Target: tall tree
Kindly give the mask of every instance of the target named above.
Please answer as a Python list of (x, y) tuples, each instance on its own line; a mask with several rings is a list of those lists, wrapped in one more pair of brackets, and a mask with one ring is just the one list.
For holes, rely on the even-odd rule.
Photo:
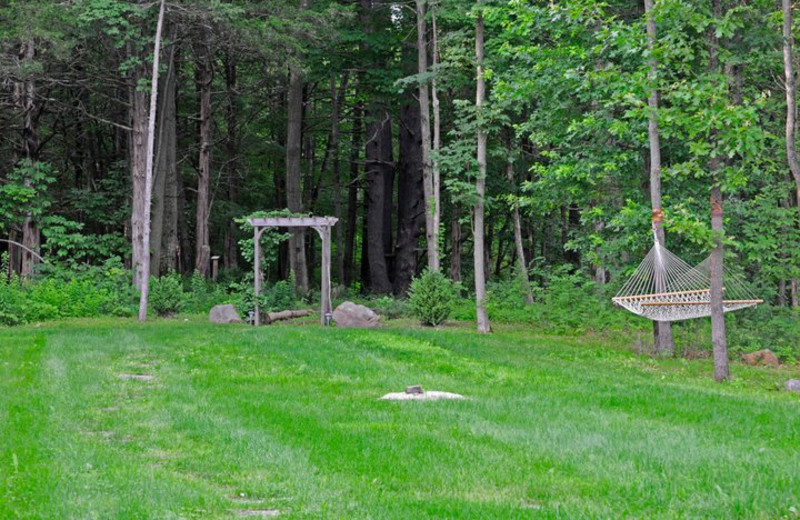
[[(729, 376), (729, 368), (724, 310), (724, 293), (723, 282), (724, 276), (723, 253), (723, 203), (721, 189), (723, 159), (721, 155), (715, 154), (709, 160), (709, 170), (712, 177), (712, 183), (710, 201), (712, 238), (714, 246), (710, 258), (710, 292), (711, 326), (714, 366), (714, 376), (717, 381), (727, 380)], [(708, 69), (712, 76), (720, 74), (720, 67), (719, 50), (720, 42), (717, 33), (717, 25), (722, 19), (723, 14), (721, 0), (712, 0), (712, 15), (715, 22), (708, 28)], [(714, 130), (711, 135), (712, 140), (716, 140), (718, 134)]]
[[(649, 117), (648, 132), (650, 155), (650, 195), (652, 211), (652, 223), (654, 238), (663, 248), (665, 245), (665, 233), (663, 227), (663, 218), (661, 180), (662, 163), (658, 117), (659, 91), (657, 86), (658, 76), (658, 60), (656, 54), (657, 31), (653, 0), (644, 0), (646, 23), (649, 72), (648, 77), (650, 93), (648, 99)], [(671, 326), (670, 322), (653, 321), (655, 352), (659, 354), (672, 354), (674, 350), (674, 345)], [(663, 279), (659, 277), (656, 281), (656, 292), (666, 292)]]
[[(794, 38), (792, 30), (793, 17), (791, 0), (782, 0), (783, 22), (783, 54), (785, 85), (786, 107), (785, 140), (787, 160), (789, 168), (795, 183), (795, 201), (798, 212), (800, 209), (800, 164), (798, 160), (796, 148), (797, 128), (797, 105), (796, 78), (794, 68), (794, 57), (793, 48)], [(792, 277), (792, 306), (798, 306), (798, 300), (797, 277)]]
[(152, 193), (153, 162), (158, 88), (158, 84), (161, 38), (165, 7), (165, 0), (161, 0), (159, 10), (153, 54), (152, 79), (149, 108), (147, 131), (147, 137), (145, 165), (145, 175), (142, 226), (142, 243), (148, 246), (148, 250), (144, 252), (142, 265), (138, 266), (141, 284), (138, 321), (146, 321), (149, 293), (150, 256), (149, 252), (150, 236), (151, 199)]
[(213, 90), (214, 68), (213, 31), (210, 26), (210, 21), (201, 16), (199, 35), (193, 46), (195, 57), (195, 79), (199, 96), (199, 143), (195, 233), (195, 270), (205, 277), (210, 277), (210, 233), (209, 229), (213, 139), (212, 88)]
[[(299, 213), (303, 211), (302, 188), (302, 164), (301, 164), (304, 84), (302, 72), (299, 65), (294, 62), (289, 62), (289, 76), (287, 112), (286, 157), (286, 187), (287, 207), (292, 212)], [(309, 289), (308, 271), (306, 259), (305, 242), (305, 233), (303, 228), (293, 228), (291, 232), (289, 243), (289, 263), (295, 277), (297, 290), (302, 294), (306, 294)], [(308, 0), (300, 0), (300, 9), (305, 10), (308, 6)]]
[(426, 10), (426, 0), (416, 0), (417, 30), (417, 46), (419, 85), (419, 98), (422, 151), (423, 185), (426, 209), (425, 216), (428, 265), (431, 270), (439, 272), (439, 233), (438, 224), (439, 202), (435, 196), (433, 169), (431, 158), (431, 140), (429, 86), (427, 77), (428, 71), (428, 58)]
[(475, 46), (476, 52), (476, 100), (475, 104), (479, 121), (477, 127), (477, 156), (478, 171), (475, 188), (477, 193), (473, 211), (474, 262), (475, 270), (474, 275), (477, 318), (477, 331), (481, 333), (488, 333), (491, 329), (486, 304), (484, 236), (485, 204), (487, 162), (487, 133), (482, 120), (482, 111), (485, 101), (484, 52), (484, 23), (483, 14), (480, 10), (480, 0), (478, 0), (478, 10), (476, 22)]

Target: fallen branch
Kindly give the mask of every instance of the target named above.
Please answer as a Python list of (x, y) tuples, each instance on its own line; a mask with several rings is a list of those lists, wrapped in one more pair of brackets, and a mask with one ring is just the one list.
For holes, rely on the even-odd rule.
[(285, 310), (283, 311), (266, 313), (266, 324), (271, 324), (272, 322), (291, 319), (313, 315), (313, 311), (305, 309), (301, 310)]

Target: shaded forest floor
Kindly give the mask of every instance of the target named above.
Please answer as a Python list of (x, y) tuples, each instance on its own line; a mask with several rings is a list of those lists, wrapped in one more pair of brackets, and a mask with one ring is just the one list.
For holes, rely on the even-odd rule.
[[(423, 330), (404, 323), (369, 331), (326, 329), (315, 326), (214, 326), (193, 318), (189, 320), (158, 320), (142, 325), (126, 319), (78, 320), (0, 330), (0, 518), (226, 518), (249, 517), (378, 519), (439, 518), (793, 518), (800, 509), (800, 397), (782, 390), (783, 381), (800, 374), (798, 367), (752, 368), (733, 363), (731, 383), (714, 384), (710, 360), (656, 360), (630, 352), (630, 338), (618, 335), (546, 336), (518, 326), (499, 326), (491, 336), (477, 336), (470, 325), (457, 323), (438, 330)], [(467, 401), (383, 402), (377, 398), (411, 384), (467, 395)]]

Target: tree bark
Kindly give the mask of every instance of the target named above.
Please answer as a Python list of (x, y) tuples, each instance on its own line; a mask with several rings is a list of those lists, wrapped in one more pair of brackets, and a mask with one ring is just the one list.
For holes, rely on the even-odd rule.
[[(795, 183), (797, 208), (800, 213), (800, 163), (798, 159), (796, 150), (797, 120), (796, 81), (793, 63), (793, 47), (794, 37), (792, 31), (793, 16), (791, 0), (782, 0), (782, 9), (784, 18), (783, 29), (783, 53), (786, 102), (787, 109), (785, 131), (785, 140), (788, 165)], [(797, 279), (791, 279), (792, 294), (791, 303), (792, 307), (798, 307), (797, 286)]]
[(146, 320), (149, 295), (149, 287), (150, 257), (149, 253), (150, 237), (151, 198), (152, 192), (153, 161), (155, 137), (156, 111), (157, 107), (159, 67), (161, 42), (165, 5), (165, 0), (161, 0), (160, 5), (153, 54), (152, 81), (149, 104), (149, 113), (147, 119), (147, 127), (144, 188), (143, 213), (141, 224), (142, 242), (145, 248), (143, 252), (143, 264), (139, 266), (141, 284), (138, 319), (141, 323)]
[[(649, 114), (649, 122), (648, 131), (650, 154), (650, 193), (652, 212), (652, 224), (654, 232), (654, 238), (663, 248), (665, 245), (665, 235), (663, 227), (663, 216), (661, 186), (661, 160), (660, 137), (658, 122), (659, 91), (656, 86), (658, 78), (658, 62), (655, 56), (656, 38), (657, 38), (655, 16), (653, 12), (653, 0), (644, 0), (645, 12), (647, 27), (647, 43), (650, 54), (648, 78), (651, 83), (648, 100)], [(670, 322), (660, 322), (654, 321), (653, 325), (655, 353), (659, 355), (674, 355), (674, 344), (671, 326)], [(666, 292), (666, 287), (658, 284), (665, 281), (660, 276), (656, 281), (656, 292)]]
[[(422, 149), (423, 189), (426, 209), (425, 218), (428, 265), (432, 271), (440, 271), (439, 256), (439, 230), (437, 226), (439, 208), (439, 204), (435, 197), (431, 153), (430, 113), (429, 86), (427, 80), (420, 78), (419, 87), (419, 99), (421, 139)], [(422, 75), (428, 73), (427, 56), (427, 45), (426, 0), (416, 0), (418, 73)]]
[(452, 246), (450, 258), (450, 280), (454, 282), (459, 282), (462, 280), (461, 271), (461, 258), (462, 228), (458, 208), (455, 208), (453, 214), (451, 226), (451, 238)]
[[(714, 245), (710, 258), (710, 294), (711, 328), (714, 365), (714, 378), (718, 381), (728, 380), (729, 374), (725, 321), (723, 305), (724, 292), (723, 285), (724, 274), (723, 253), (723, 240), (724, 236), (723, 223), (723, 206), (719, 176), (723, 161), (721, 155), (716, 155), (709, 160), (709, 170), (712, 176), (711, 201), (711, 221), (712, 237)], [(719, 73), (719, 41), (716, 35), (716, 23), (708, 29), (709, 41), (708, 51), (709, 59), (709, 73), (714, 74)], [(712, 0), (712, 13), (716, 21), (721, 19), (723, 13), (720, 0)], [(715, 145), (716, 135), (712, 134), (711, 138), (713, 147)]]
[[(151, 250), (150, 271), (151, 276), (157, 276), (167, 270), (163, 267), (170, 262), (169, 257), (172, 252), (168, 245), (176, 233), (173, 193), (175, 186), (175, 180), (170, 178), (177, 174), (176, 155), (176, 110), (175, 101), (176, 77), (174, 65), (175, 48), (173, 44), (169, 50), (166, 75), (160, 87), (160, 107), (158, 111), (158, 129), (153, 186), (153, 201), (151, 225), (150, 250)], [(172, 26), (169, 41), (175, 41), (175, 30)]]
[[(17, 82), (14, 86), (14, 99), (17, 109), (21, 115), (21, 131), (20, 150), (17, 155), (21, 159), (29, 161), (32, 167), (38, 159), (40, 142), (39, 133), (36, 86), (33, 79), (27, 78)], [(40, 247), (40, 231), (34, 215), (32, 211), (27, 211), (22, 224), (22, 248), (20, 252), (21, 258), (19, 268), (21, 278), (28, 278), (32, 276), (37, 259), (30, 251), (38, 252)], [(35, 56), (35, 40), (31, 37), (20, 46), (18, 57), (21, 67), (31, 67)], [(26, 187), (30, 185), (29, 181), (25, 180)]]
[(344, 286), (350, 287), (353, 279), (355, 255), (355, 241), (358, 223), (357, 218), (360, 163), (359, 162), (362, 145), (362, 120), (363, 108), (360, 102), (354, 107), (353, 116), (353, 124), (350, 163), (350, 175), (348, 185), (347, 227), (346, 229), (344, 263)]
[[(486, 292), (485, 287), (484, 228), (486, 168), (487, 152), (487, 133), (483, 127), (479, 125), (477, 133), (477, 150), (478, 176), (476, 182), (476, 193), (477, 197), (474, 207), (473, 232), (474, 242), (475, 289), (476, 297), (477, 331), (481, 333), (487, 333), (491, 331), (489, 319), (485, 304)], [(476, 95), (476, 109), (480, 114), (485, 100), (485, 83), (483, 67), (484, 55), (484, 23), (482, 13), (479, 11), (476, 23), (476, 62), (477, 66)]]
[[(148, 109), (146, 93), (137, 89), (138, 79), (146, 77), (146, 65), (136, 66), (129, 88), (129, 105), (131, 125), (131, 135), (129, 140), (130, 154), (130, 164), (132, 176), (132, 212), (131, 216), (132, 266), (134, 273), (134, 284), (137, 290), (142, 291), (145, 278), (150, 269), (144, 269), (149, 261), (149, 249), (145, 229), (150, 224), (145, 222), (146, 196), (146, 172)], [(138, 56), (143, 62), (145, 57)]]
[(417, 246), (419, 237), (425, 222), (425, 203), (423, 194), (422, 161), (422, 140), (420, 135), (419, 108), (410, 91), (400, 109), (399, 150), (398, 210), (397, 217), (398, 225), (394, 269), (394, 292), (397, 296), (406, 294), (417, 271)]
[[(295, 213), (303, 212), (301, 180), (302, 173), (301, 166), (301, 159), (303, 96), (303, 82), (301, 73), (297, 65), (290, 65), (290, 79), (288, 92), (287, 121), (286, 192), (288, 209)], [(293, 228), (289, 241), (289, 257), (290, 269), (295, 273), (296, 289), (301, 294), (307, 294), (309, 287), (306, 261), (304, 232), (302, 228)]]
[(331, 125), (329, 145), (329, 151), (326, 155), (331, 157), (334, 195), (334, 215), (340, 222), (336, 229), (336, 256), (337, 280), (339, 284), (343, 283), (345, 278), (344, 271), (344, 245), (341, 219), (342, 215), (342, 197), (339, 141), (340, 137), (340, 113), (344, 100), (349, 78), (346, 70), (342, 77), (338, 93), (333, 75), (330, 80), (330, 91), (332, 99), (331, 116)]
[(369, 258), (369, 267), (370, 287), (372, 292), (382, 294), (391, 292), (392, 288), (389, 278), (386, 260), (385, 236), (386, 228), (386, 211), (385, 206), (392, 203), (386, 200), (387, 184), (391, 182), (391, 175), (393, 170), (392, 159), (392, 147), (391, 120), (389, 114), (385, 113), (383, 119), (374, 119), (369, 123), (367, 134), (369, 138), (366, 144), (366, 175), (369, 188), (368, 192), (369, 200), (367, 210), (367, 246)]
[(212, 36), (208, 31), (203, 31), (203, 41), (196, 44), (196, 78), (200, 107), (199, 136), (200, 146), (198, 160), (198, 171), (195, 230), (195, 270), (207, 279), (210, 275), (210, 234), (209, 227), (210, 205), (210, 190), (212, 163), (213, 130), (212, 105), (211, 101), (213, 82), (213, 53), (211, 40)]
[[(232, 48), (226, 53), (225, 62), (225, 78), (227, 98), (226, 109), (226, 120), (227, 132), (226, 143), (227, 165), (227, 195), (229, 205), (233, 208), (237, 208), (238, 185), (240, 181), (239, 160), (239, 139), (238, 135), (239, 97), (237, 90), (237, 65), (236, 50)], [(228, 269), (236, 269), (238, 265), (238, 246), (236, 238), (238, 231), (234, 217), (239, 215), (230, 214), (224, 235), (223, 265)]]
[[(530, 286), (530, 282), (528, 274), (528, 268), (525, 256), (519, 208), (519, 204), (515, 196), (512, 206), (512, 215), (514, 230), (514, 239), (516, 255), (518, 274), (523, 285), (523, 289), (525, 293), (525, 298), (526, 304), (531, 305), (534, 303), (533, 296)], [(514, 163), (511, 161), (507, 161), (507, 179), (512, 187), (516, 187), (514, 172)]]

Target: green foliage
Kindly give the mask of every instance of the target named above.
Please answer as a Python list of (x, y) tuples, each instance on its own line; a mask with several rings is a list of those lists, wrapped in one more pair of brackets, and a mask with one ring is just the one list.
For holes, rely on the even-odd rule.
[(170, 273), (159, 277), (151, 277), (150, 287), (149, 302), (150, 308), (159, 316), (166, 317), (173, 316), (182, 311), (186, 302), (186, 295), (183, 290), (183, 282), (179, 274), (175, 273)]
[(6, 325), (71, 317), (93, 317), (105, 315), (124, 316), (132, 315), (135, 310), (135, 294), (130, 285), (129, 275), (123, 267), (119, 258), (115, 257), (108, 260), (100, 267), (84, 267), (79, 270), (50, 265), (45, 270), (48, 275), (29, 281), (22, 281), (14, 277), (7, 281), (4, 276), (0, 282), (0, 322)]
[(20, 222), (28, 215), (37, 220), (41, 217), (50, 204), (50, 200), (46, 195), (47, 188), (55, 179), (55, 172), (52, 166), (45, 162), (35, 162), (25, 158), (17, 164), (5, 177), (4, 182), (0, 182), (0, 230), (5, 229), (9, 226)]
[(421, 275), (412, 281), (409, 294), (409, 305), (413, 314), (423, 325), (438, 326), (447, 320), (451, 314), (455, 299), (455, 290), (451, 281), (441, 273), (426, 269)]
[(378, 314), (387, 319), (397, 319), (411, 316), (411, 311), (409, 301), (407, 300), (395, 298), (391, 296), (382, 296), (378, 298), (364, 302), (365, 305), (373, 310)]

